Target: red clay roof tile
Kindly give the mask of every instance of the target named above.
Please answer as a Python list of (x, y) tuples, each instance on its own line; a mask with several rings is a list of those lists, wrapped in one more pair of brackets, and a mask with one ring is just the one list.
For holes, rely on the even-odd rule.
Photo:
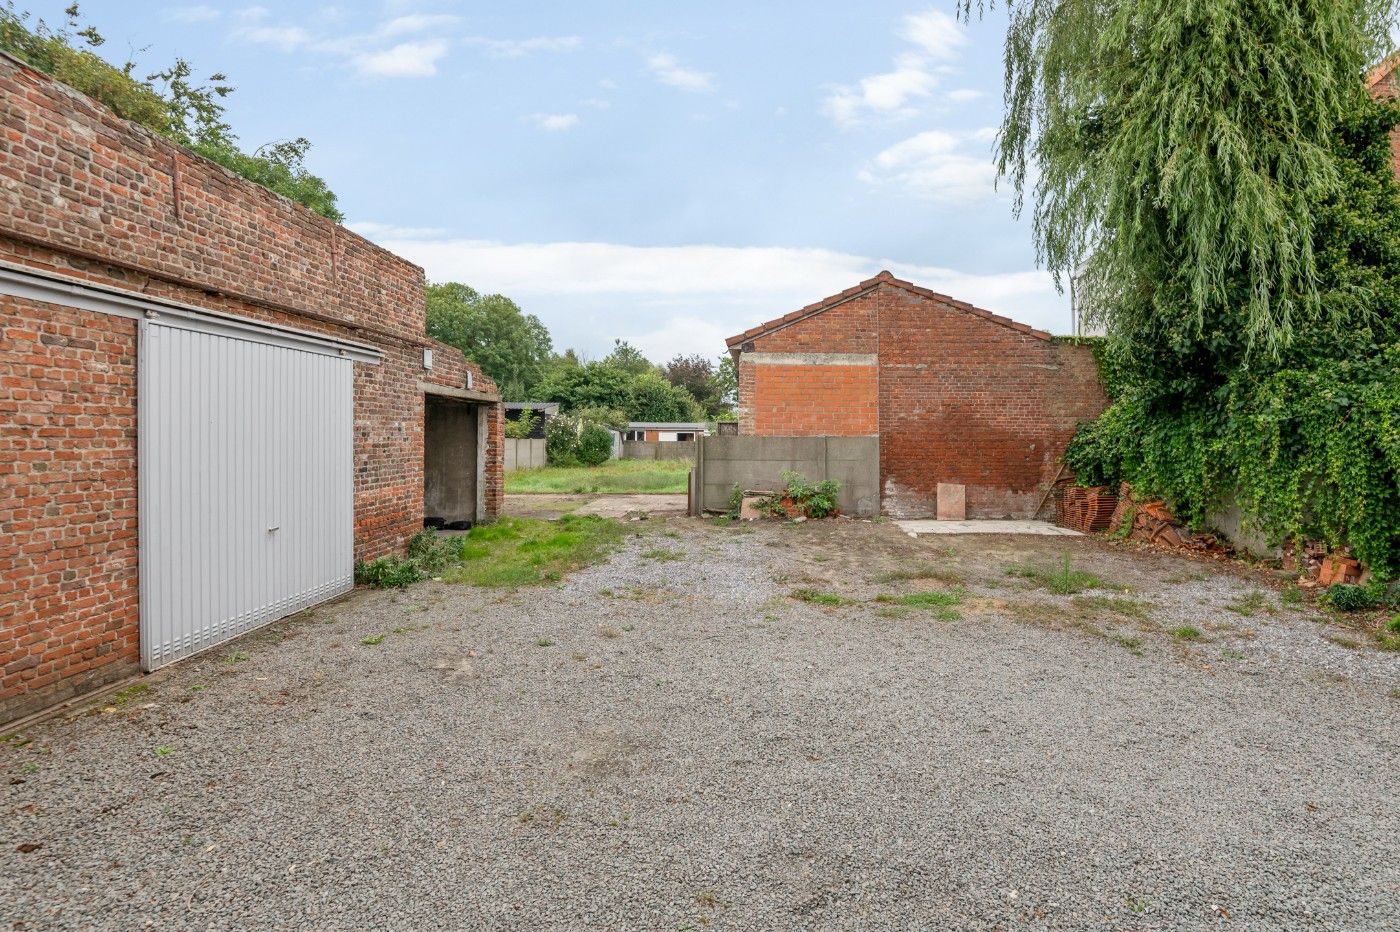
[(726, 346), (732, 347), (785, 326), (802, 318), (818, 313), (883, 284), (887, 284), (917, 295), (945, 304), (955, 309), (981, 317), (990, 321), (1039, 339), (1050, 340), (1051, 335), (1022, 323), (977, 307), (971, 304), (897, 278), (887, 270), (882, 270), (878, 274), (834, 295), (747, 330), (726, 340)]

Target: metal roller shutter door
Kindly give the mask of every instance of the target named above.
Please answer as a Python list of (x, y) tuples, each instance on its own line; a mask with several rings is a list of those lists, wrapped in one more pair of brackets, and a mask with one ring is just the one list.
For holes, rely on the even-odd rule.
[(353, 588), (352, 361), (333, 347), (318, 349), (310, 340), (288, 341), (273, 334), (266, 340), (225, 327), (142, 320), (138, 362), (138, 392), (141, 658), (144, 669), (155, 669)]

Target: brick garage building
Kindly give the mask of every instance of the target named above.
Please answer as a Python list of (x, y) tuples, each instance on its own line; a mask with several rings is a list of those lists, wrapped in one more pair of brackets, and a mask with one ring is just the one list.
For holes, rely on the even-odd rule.
[(730, 338), (727, 342), (738, 368), (740, 434), (763, 436), (879, 436), (881, 511), (895, 517), (928, 517), (936, 514), (938, 483), (965, 485), (968, 518), (1031, 517), (1058, 472), (1060, 458), (1078, 423), (1095, 418), (1107, 405), (1091, 350), (883, 273), (848, 290)]
[[(454, 349), (425, 339), (423, 271), (346, 230), (165, 140), (6, 55), (0, 60), (0, 454), (0, 722), (136, 672), (141, 659), (148, 598), (167, 598), (161, 587), (208, 576), (211, 602), (230, 578), (249, 580), (279, 567), (239, 567), (239, 522), (278, 520), (221, 509), (216, 497), (230, 481), (221, 456), (212, 469), (191, 471), (172, 488), (154, 488), (143, 441), (167, 461), (172, 447), (194, 455), (226, 440), (190, 431), (257, 429), (232, 450), (243, 464), (326, 463), (327, 475), (265, 475), (287, 497), (284, 479), (315, 497), (327, 486), (343, 489), (342, 538), (324, 545), (336, 554), (327, 581), (197, 632), (160, 656), (169, 659), (342, 590), (352, 560), (397, 552), (425, 520), (425, 494), (476, 521), (496, 516), (503, 502), (502, 413), (494, 385)], [(214, 374), (179, 369), (188, 356), (150, 354), (158, 335), (171, 346), (195, 342), (220, 369), (213, 402), (186, 414), (174, 409), (190, 397), (138, 396), (138, 379), (172, 379), (207, 389)], [(240, 359), (273, 359), (290, 383), (224, 365), (221, 346), (240, 350)], [(167, 516), (170, 540), (147, 541), (146, 509), (168, 510), (188, 500), (200, 506)], [(326, 373), (324, 402), (293, 391), (277, 398), (278, 384), (297, 385), (303, 371)], [(274, 408), (264, 424), (229, 415), (259, 390)], [(307, 449), (301, 434), (323, 430), (340, 438), (337, 449)], [(172, 437), (142, 437), (161, 419), (185, 426)], [(255, 533), (295, 540), (296, 529), (258, 526)], [(176, 608), (183, 617), (205, 611), (197, 601)], [(257, 437), (276, 437), (282, 448), (261, 449)], [(449, 444), (448, 452), (434, 451), (434, 434)], [(318, 553), (324, 542), (313, 539), (300, 548)], [(300, 420), (283, 424), (283, 411), (299, 411)], [(459, 454), (475, 458), (453, 475)], [(190, 553), (164, 553), (185, 540)], [(293, 514), (298, 502), (277, 502)]]

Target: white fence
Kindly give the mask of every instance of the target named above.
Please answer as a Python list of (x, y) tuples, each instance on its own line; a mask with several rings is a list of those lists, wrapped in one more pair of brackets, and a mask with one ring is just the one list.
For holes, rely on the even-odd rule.
[(542, 439), (523, 439), (505, 438), (504, 461), (506, 471), (545, 466), (547, 462), (546, 455), (546, 441)]

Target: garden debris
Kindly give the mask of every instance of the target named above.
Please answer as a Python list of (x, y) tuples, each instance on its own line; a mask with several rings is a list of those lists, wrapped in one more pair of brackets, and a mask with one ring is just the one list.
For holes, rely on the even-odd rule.
[(1163, 500), (1138, 501), (1133, 497), (1130, 486), (1126, 482), (1121, 485), (1116, 505), (1107, 524), (1107, 530), (1114, 535), (1180, 549), (1188, 549), (1225, 554), (1230, 550), (1212, 535), (1192, 532), (1181, 526)]

